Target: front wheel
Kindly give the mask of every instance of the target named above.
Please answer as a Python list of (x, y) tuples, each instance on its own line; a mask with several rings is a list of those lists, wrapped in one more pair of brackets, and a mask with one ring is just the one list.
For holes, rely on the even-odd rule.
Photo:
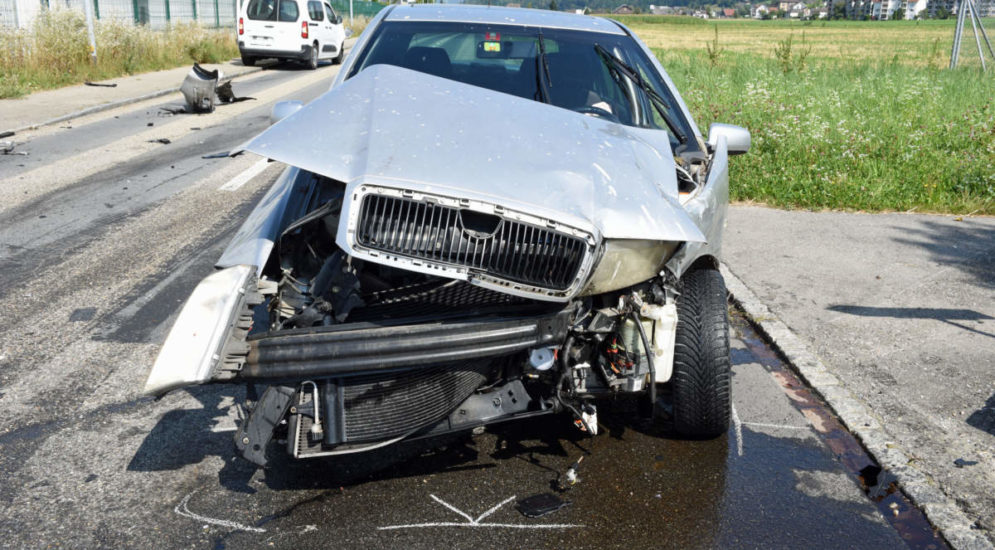
[(703, 268), (690, 271), (684, 275), (682, 292), (678, 299), (678, 314), (672, 383), (674, 428), (680, 436), (695, 439), (714, 438), (728, 431), (731, 411), (731, 368), (726, 290), (721, 274), (714, 268)]
[(250, 67), (254, 66), (256, 62), (256, 58), (250, 56), (242, 55), (241, 58), (242, 64), (245, 66)]

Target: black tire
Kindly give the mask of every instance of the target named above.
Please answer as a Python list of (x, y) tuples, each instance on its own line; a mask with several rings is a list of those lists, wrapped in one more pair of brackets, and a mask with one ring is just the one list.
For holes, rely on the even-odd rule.
[(254, 66), (257, 61), (257, 59), (253, 57), (244, 55), (241, 56), (241, 61), (244, 66), (246, 66), (250, 67)]
[(309, 56), (307, 62), (306, 62), (308, 69), (313, 70), (317, 69), (318, 65), (319, 58), (319, 51), (317, 42), (315, 42), (310, 48)]
[(731, 413), (731, 368), (726, 290), (721, 273), (711, 268), (691, 270), (683, 276), (683, 288), (677, 302), (678, 316), (672, 383), (674, 427), (679, 436), (694, 439), (714, 438), (728, 431)]
[(341, 64), (344, 58), (344, 41), (343, 41), (339, 48), (339, 52), (337, 56), (332, 60), (333, 64)]

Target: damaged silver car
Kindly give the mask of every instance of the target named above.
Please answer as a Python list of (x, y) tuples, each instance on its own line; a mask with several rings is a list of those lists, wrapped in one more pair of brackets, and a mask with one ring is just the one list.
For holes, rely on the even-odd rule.
[(606, 398), (637, 400), (643, 415), (665, 406), (676, 434), (692, 438), (713, 438), (729, 428), (731, 394), (726, 291), (717, 267), (728, 197), (728, 157), (749, 150), (750, 133), (736, 126), (713, 124), (705, 141), (668, 76), (648, 48), (623, 25), (606, 19), (527, 9), (424, 5), (387, 7), (368, 25), (329, 91), (306, 106), (281, 103), (273, 110), (277, 123), (239, 148), (288, 165), (239, 230), (211, 273), (195, 290), (179, 314), (148, 379), (144, 392), (153, 396), (194, 384), (216, 383), (266, 386), (235, 436), (244, 457), (263, 466), (270, 441), (285, 440), (288, 453), (300, 458), (366, 451), (404, 440), (467, 430), (493, 423), (557, 413), (569, 414), (580, 429), (597, 434), (597, 403)]

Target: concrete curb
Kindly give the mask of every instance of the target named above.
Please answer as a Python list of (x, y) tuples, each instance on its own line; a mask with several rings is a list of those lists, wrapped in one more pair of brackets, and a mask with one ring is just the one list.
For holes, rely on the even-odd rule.
[(720, 268), (733, 302), (744, 311), (761, 333), (803, 379), (825, 400), (842, 422), (862, 443), (879, 464), (896, 476), (902, 489), (922, 511), (951, 546), (958, 550), (990, 549), (995, 547), (984, 535), (971, 527), (973, 523), (956, 504), (938, 486), (935, 480), (920, 469), (910, 454), (899, 447), (883, 427), (881, 422), (867, 406), (853, 395), (836, 375), (827, 369), (817, 356), (737, 277), (723, 264)]
[[(159, 97), (180, 91), (180, 86), (167, 88), (139, 96), (119, 100), (90, 107), (38, 123), (28, 125), (10, 130), (17, 133), (63, 122), (84, 116)], [(230, 74), (225, 75), (221, 82), (231, 80), (237, 77), (257, 72), (264, 69), (261, 67), (247, 67), (243, 70)]]

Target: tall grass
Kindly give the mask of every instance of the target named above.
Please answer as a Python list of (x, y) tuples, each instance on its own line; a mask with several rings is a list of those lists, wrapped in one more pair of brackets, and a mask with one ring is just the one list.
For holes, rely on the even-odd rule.
[(752, 132), (753, 146), (749, 154), (733, 159), (731, 192), (734, 199), (787, 207), (995, 214), (995, 76), (972, 69), (949, 70), (890, 63), (821, 58), (795, 70), (784, 70), (785, 60), (771, 55), (724, 52), (720, 61), (713, 64), (704, 48), (696, 51), (654, 50), (678, 86), (703, 132), (712, 121), (742, 125)]
[(96, 33), (98, 64), (91, 64), (85, 21), (82, 13), (64, 9), (51, 9), (40, 13), (32, 28), (27, 30), (0, 29), (0, 98), (18, 97), (37, 90), (54, 88), (86, 81), (113, 78), (122, 75), (176, 67), (191, 63), (215, 63), (225, 61), (239, 55), (232, 30), (212, 30), (190, 23), (177, 23), (162, 32), (128, 23), (106, 20), (97, 22)]

